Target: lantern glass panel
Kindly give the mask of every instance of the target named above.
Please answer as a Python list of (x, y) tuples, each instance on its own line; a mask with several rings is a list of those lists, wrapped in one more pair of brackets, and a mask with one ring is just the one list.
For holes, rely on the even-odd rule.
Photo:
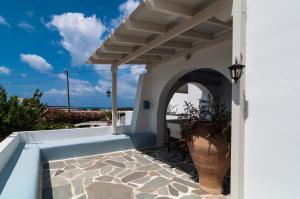
[(239, 68), (236, 68), (235, 71), (235, 78), (239, 78), (240, 76), (240, 72)]
[(234, 68), (231, 68), (231, 72), (230, 70), (232, 79), (234, 79), (236, 76), (236, 72)]

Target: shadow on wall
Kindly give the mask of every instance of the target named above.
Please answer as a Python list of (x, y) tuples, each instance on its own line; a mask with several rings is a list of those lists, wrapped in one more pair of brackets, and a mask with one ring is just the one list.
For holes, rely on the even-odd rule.
[(26, 144), (20, 144), (15, 151), (0, 174), (0, 196), (6, 184), (14, 169), (16, 165), (23, 150), (26, 150), (25, 145)]

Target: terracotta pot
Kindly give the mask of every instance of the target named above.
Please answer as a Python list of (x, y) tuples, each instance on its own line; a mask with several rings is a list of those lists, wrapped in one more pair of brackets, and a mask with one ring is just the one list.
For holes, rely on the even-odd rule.
[(208, 193), (213, 194), (219, 194), (223, 193), (223, 180), (227, 170), (229, 169), (230, 162), (230, 158), (228, 155), (228, 151), (226, 139), (220, 135), (210, 136), (211, 129), (215, 127), (213, 123), (203, 123), (197, 128), (191, 141), (187, 142), (191, 156), (197, 170), (199, 178), (199, 183), (200, 189)]

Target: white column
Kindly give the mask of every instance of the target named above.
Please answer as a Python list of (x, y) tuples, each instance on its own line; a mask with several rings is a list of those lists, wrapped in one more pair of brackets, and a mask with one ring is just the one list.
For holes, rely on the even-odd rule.
[(116, 134), (117, 132), (117, 66), (113, 65), (111, 66), (112, 78), (112, 134)]
[(245, 122), (245, 78), (247, 65), (246, 64), (245, 50), (246, 40), (246, 0), (234, 0), (233, 3), (233, 55), (232, 60), (234, 64), (234, 58), (237, 58), (241, 64), (246, 65), (246, 68), (244, 69), (244, 73), (240, 79), (237, 84), (233, 82), (232, 87), (232, 128), (231, 151), (231, 192), (230, 194), (232, 199), (244, 199), (244, 156)]

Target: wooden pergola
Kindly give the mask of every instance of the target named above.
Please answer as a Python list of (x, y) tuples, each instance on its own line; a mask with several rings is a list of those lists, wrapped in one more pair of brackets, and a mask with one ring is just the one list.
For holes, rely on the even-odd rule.
[(92, 64), (111, 64), (112, 76), (112, 118), (113, 133), (116, 133), (117, 115), (117, 71), (118, 67), (124, 64), (140, 64), (149, 66), (150, 68), (177, 57), (187, 55), (225, 40), (232, 39), (232, 18), (231, 14), (232, 8), (232, 0), (145, 0), (145, 2), (141, 3), (136, 9), (109, 37), (96, 51), (87, 61)]

